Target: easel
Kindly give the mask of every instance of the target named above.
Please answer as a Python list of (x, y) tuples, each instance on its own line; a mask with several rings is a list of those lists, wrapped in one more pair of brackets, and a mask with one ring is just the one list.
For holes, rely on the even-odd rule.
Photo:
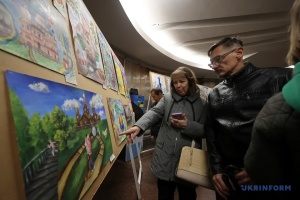
[(134, 144), (135, 142), (138, 157), (139, 161), (139, 172), (137, 177), (137, 175), (135, 163), (132, 148), (132, 144), (128, 143), (126, 144), (129, 145), (129, 150), (130, 158), (132, 166), (133, 173), (134, 177), (136, 190), (137, 192), (138, 200), (141, 200), (140, 186), (141, 182), (142, 169), (142, 165), (140, 155), (140, 149), (138, 145), (137, 139), (135, 138), (133, 142)]

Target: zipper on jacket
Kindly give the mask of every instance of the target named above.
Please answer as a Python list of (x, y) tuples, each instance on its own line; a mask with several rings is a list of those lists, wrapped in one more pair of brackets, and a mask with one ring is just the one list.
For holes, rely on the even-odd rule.
[(174, 154), (175, 156), (175, 152), (177, 144), (177, 136), (175, 139), (174, 151), (173, 149)]

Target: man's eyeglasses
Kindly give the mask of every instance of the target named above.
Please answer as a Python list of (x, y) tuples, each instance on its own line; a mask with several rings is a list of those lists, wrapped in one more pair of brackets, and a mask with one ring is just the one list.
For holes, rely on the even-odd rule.
[(212, 59), (210, 64), (207, 65), (212, 68), (215, 63), (217, 62), (218, 63), (222, 62), (223, 59), (228, 55), (236, 50), (237, 49), (234, 49), (222, 55), (219, 55), (215, 57)]

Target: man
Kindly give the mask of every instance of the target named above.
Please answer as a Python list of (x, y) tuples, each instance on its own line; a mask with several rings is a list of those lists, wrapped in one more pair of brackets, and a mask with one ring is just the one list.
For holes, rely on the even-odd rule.
[(244, 169), (243, 163), (243, 159), (249, 145), (251, 137), (252, 126), (257, 115), (267, 100), (276, 93), (280, 92), (285, 83), (292, 77), (292, 70), (284, 68), (257, 68), (249, 62), (244, 62), (243, 57), (244, 53), (242, 41), (236, 38), (227, 37), (214, 44), (208, 51), (208, 55), (211, 63), (209, 65), (219, 77), (224, 79), (221, 83), (214, 87), (208, 98), (208, 113), (205, 127), (205, 131), (207, 139), (208, 150), (210, 154), (210, 162), (217, 199), (239, 199), (243, 200), (252, 199), (262, 199), (261, 194), (254, 192), (243, 192), (240, 188), (241, 185), (251, 184), (251, 180)]
[[(160, 100), (163, 96), (164, 96), (162, 91), (161, 88), (153, 88), (152, 90), (151, 88), (150, 94), (153, 101), (152, 107), (154, 107)], [(154, 126), (152, 127), (150, 132), (151, 136), (151, 140), (155, 141), (156, 138), (160, 128), (161, 122), (158, 123)]]

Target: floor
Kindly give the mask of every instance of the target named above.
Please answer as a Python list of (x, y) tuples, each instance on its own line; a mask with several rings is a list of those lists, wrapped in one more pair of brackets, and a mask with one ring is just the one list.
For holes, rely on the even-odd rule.
[[(118, 158), (97, 192), (94, 197), (93, 200), (107, 199), (112, 200), (120, 200), (118, 199), (127, 200), (139, 200), (135, 186), (134, 178), (132, 168), (131, 162), (126, 162)], [(150, 168), (150, 164), (152, 157), (154, 142), (149, 138), (144, 138), (143, 150), (141, 154), (141, 159), (143, 171), (141, 181), (140, 190), (141, 196), (141, 200), (153, 200), (157, 199), (156, 177), (151, 173)], [(197, 200), (215, 200), (215, 194), (212, 190), (200, 187), (197, 187)], [(137, 170), (139, 169), (138, 158), (136, 158), (135, 161)], [(174, 200), (179, 200), (178, 195), (176, 191)]]

